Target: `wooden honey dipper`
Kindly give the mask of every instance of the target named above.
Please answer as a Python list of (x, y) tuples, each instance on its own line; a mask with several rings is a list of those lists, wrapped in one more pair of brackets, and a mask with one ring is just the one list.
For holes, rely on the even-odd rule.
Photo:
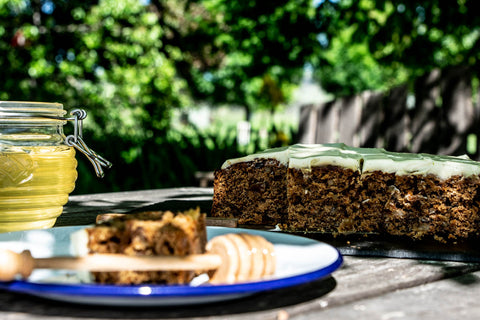
[(12, 281), (18, 274), (27, 279), (34, 269), (63, 269), (97, 271), (103, 272), (133, 270), (138, 271), (168, 271), (191, 270), (209, 270), (210, 282), (215, 284), (257, 280), (265, 276), (273, 275), (276, 263), (273, 245), (261, 236), (248, 234), (236, 234), (232, 233), (212, 238), (207, 244), (206, 249), (207, 253), (182, 256), (130, 256), (119, 254), (92, 254), (81, 257), (67, 257), (33, 258), (29, 250), (18, 253), (8, 250), (0, 250), (0, 281)]

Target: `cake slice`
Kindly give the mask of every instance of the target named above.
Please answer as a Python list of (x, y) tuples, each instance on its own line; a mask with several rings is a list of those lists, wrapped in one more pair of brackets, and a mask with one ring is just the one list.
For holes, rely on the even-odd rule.
[[(99, 253), (109, 253), (131, 255), (170, 255), (183, 256), (193, 254), (201, 254), (205, 252), (206, 241), (206, 218), (198, 208), (183, 212), (157, 211), (143, 212), (132, 214), (108, 214), (98, 216), (96, 226), (86, 229), (88, 236), (88, 249), (90, 254)], [(106, 272), (92, 272), (94, 279), (98, 283), (121, 284), (142, 284), (146, 283), (165, 284), (185, 284), (190, 282), (200, 271), (193, 270), (189, 271), (132, 271)]]
[(352, 225), (352, 217), (358, 210), (357, 202), (353, 200), (357, 193), (360, 170), (360, 157), (345, 154), (335, 145), (315, 145), (307, 146), (297, 145), (291, 151), (287, 176), (288, 186), (286, 196), (288, 200), (288, 224), (282, 227), (289, 230), (300, 230), (305, 231), (312, 230), (324, 232), (337, 232), (337, 230), (351, 231)]
[(288, 149), (267, 150), (266, 152), (226, 162), (221, 170), (215, 171), (215, 192), (213, 198), (212, 210), (214, 217), (231, 218), (237, 218), (239, 224), (253, 224), (274, 225), (281, 221), (285, 221), (287, 217), (287, 200), (285, 196), (287, 191), (287, 182), (286, 175), (288, 163)]
[[(449, 239), (478, 238), (480, 218), (479, 214), (480, 188), (480, 164), (465, 157), (440, 156), (427, 154), (413, 154), (385, 152), (382, 156), (372, 157), (365, 157), (363, 166), (362, 185), (362, 191), (371, 195), (362, 194), (362, 212), (372, 213), (380, 211), (384, 222), (382, 230), (387, 234), (406, 236), (416, 239), (431, 237), (444, 241)], [(381, 205), (376, 208), (368, 207), (370, 199)], [(377, 185), (370, 185), (373, 181), (377, 181)]]

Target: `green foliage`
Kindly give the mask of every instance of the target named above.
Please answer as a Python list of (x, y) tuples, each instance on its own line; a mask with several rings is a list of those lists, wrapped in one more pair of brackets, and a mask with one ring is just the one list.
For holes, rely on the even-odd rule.
[(212, 43), (216, 44), (219, 50), (213, 53), (218, 56), (226, 55), (222, 62), (221, 68), (211, 69), (207, 72), (194, 72), (191, 81), (198, 90), (196, 94), (204, 99), (214, 101), (220, 96), (228, 104), (245, 106), (248, 113), (258, 108), (273, 110), (287, 101), (291, 92), (289, 84), (300, 80), (303, 67), (319, 45), (315, 37), (316, 30), (315, 17), (315, 11), (308, 0), (296, 1), (289, 0), (275, 1), (236, 1), (210, 0), (205, 2), (205, 6), (218, 22), (217, 29), (213, 30)]
[(480, 54), (480, 17), (476, 13), (477, 4), (474, 0), (452, 1), (431, 0), (427, 1), (417, 1), (413, 0), (399, 1), (386, 0), (332, 1), (321, 1), (318, 8), (321, 40), (325, 50), (319, 54), (315, 64), (318, 68), (316, 75), (328, 91), (342, 95), (355, 93), (367, 89), (382, 89), (391, 87), (419, 76), (435, 68), (445, 68), (449, 66), (468, 65), (478, 69)]
[(320, 79), (323, 87), (326, 91), (334, 93), (338, 96), (345, 96), (371, 89), (380, 90), (385, 90), (406, 81), (408, 74), (404, 68), (395, 63), (390, 66), (386, 67), (377, 62), (369, 52), (368, 43), (365, 41), (357, 43), (353, 42), (352, 37), (354, 33), (354, 27), (348, 27), (343, 30), (337, 36), (332, 39), (328, 49), (319, 54), (321, 67), (315, 69), (315, 76)]

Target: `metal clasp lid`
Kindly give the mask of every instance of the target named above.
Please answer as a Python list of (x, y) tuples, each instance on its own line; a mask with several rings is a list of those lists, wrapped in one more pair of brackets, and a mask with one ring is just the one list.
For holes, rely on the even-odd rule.
[(76, 109), (69, 112), (74, 118), (67, 118), (67, 120), (74, 121), (74, 134), (66, 136), (66, 144), (73, 147), (85, 155), (94, 167), (97, 177), (104, 177), (104, 172), (102, 167), (109, 168), (112, 166), (112, 163), (107, 160), (99, 155), (94, 151), (88, 147), (85, 143), (82, 138), (83, 122), (87, 115), (86, 111), (82, 109)]

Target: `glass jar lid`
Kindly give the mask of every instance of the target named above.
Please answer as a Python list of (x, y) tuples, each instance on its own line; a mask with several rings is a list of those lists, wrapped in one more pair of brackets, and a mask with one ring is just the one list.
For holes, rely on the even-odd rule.
[(104, 173), (102, 167), (110, 168), (112, 164), (107, 160), (88, 147), (83, 140), (82, 134), (83, 122), (87, 115), (83, 109), (76, 109), (70, 112), (71, 117), (65, 117), (67, 111), (63, 109), (63, 105), (59, 103), (11, 101), (0, 101), (0, 125), (4, 126), (8, 126), (12, 125), (17, 126), (32, 125), (37, 126), (52, 125), (63, 125), (68, 121), (73, 121), (74, 125), (74, 134), (65, 137), (65, 143), (83, 153), (93, 165), (97, 176), (103, 177)]
[(65, 122), (72, 119), (65, 118), (67, 111), (63, 109), (63, 105), (59, 103), (31, 102), (11, 101), (0, 101), (0, 122), (9, 122), (7, 123), (28, 121), (29, 122)]

